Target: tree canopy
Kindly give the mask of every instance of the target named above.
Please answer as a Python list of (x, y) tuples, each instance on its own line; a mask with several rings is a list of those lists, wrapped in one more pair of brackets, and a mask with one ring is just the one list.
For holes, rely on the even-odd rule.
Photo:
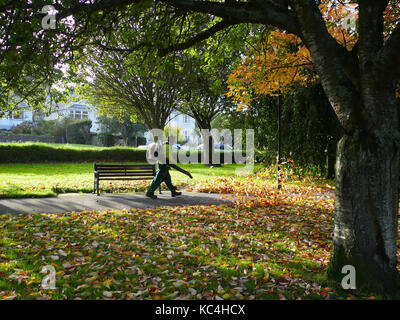
[[(269, 32), (277, 28), (282, 32), (296, 36), (308, 51), (318, 78), (344, 132), (337, 149), (336, 188), (334, 243), (329, 274), (334, 279), (340, 278), (343, 265), (353, 265), (357, 270), (358, 280), (363, 287), (384, 292), (392, 291), (398, 284), (397, 263), (397, 237), (400, 163), (399, 140), (399, 109), (395, 96), (400, 77), (400, 4), (398, 0), (345, 0), (341, 1), (289, 0), (211, 1), (187, 0), (107, 0), (89, 1), (69, 0), (51, 1), (57, 12), (57, 28), (45, 30), (40, 25), (44, 1), (19, 1), (3, 0), (0, 4), (0, 40), (1, 46), (0, 69), (2, 110), (10, 108), (8, 102), (13, 97), (33, 97), (43, 102), (48, 94), (58, 90), (58, 85), (63, 80), (61, 67), (85, 54), (83, 47), (95, 45), (102, 50), (119, 53), (140, 51), (142, 55), (164, 56), (173, 51), (185, 50), (217, 34), (224, 34), (231, 46), (244, 41), (242, 25), (251, 25), (248, 30), (252, 35), (264, 29)], [(348, 23), (349, 17), (339, 12), (345, 6), (354, 5), (355, 33), (340, 37), (341, 31), (334, 26)], [(75, 70), (71, 67), (68, 71), (73, 77)], [(126, 24), (126, 19), (131, 19), (131, 24)], [(124, 33), (128, 25), (131, 31)], [(336, 11), (340, 14), (332, 15)]]

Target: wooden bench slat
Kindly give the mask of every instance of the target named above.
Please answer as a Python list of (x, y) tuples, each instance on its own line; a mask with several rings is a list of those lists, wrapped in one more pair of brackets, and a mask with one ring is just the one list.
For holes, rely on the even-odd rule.
[(110, 168), (102, 169), (96, 168), (95, 172), (123, 172), (127, 171), (132, 172), (140, 172), (144, 171), (151, 172), (155, 171), (154, 169), (144, 168), (130, 169), (116, 168), (114, 169)]
[(95, 171), (99, 174), (119, 174), (123, 175), (128, 174), (135, 174), (139, 175), (142, 174), (153, 174), (153, 171), (151, 170), (146, 170), (136, 171), (128, 170), (124, 171), (120, 170), (108, 170), (106, 171)]
[(115, 174), (109, 173), (107, 174), (100, 174), (96, 176), (99, 177), (105, 177), (109, 176), (118, 177), (118, 176), (122, 177), (126, 177), (130, 176), (134, 177), (147, 176), (145, 177), (150, 176), (155, 176), (151, 173), (143, 174)]
[(154, 178), (152, 177), (145, 177), (141, 178), (115, 178), (101, 179), (98, 180), (106, 180), (108, 181), (109, 180), (130, 180), (128, 181), (133, 180), (151, 180)]
[(147, 168), (152, 168), (156, 166), (152, 165), (120, 165), (96, 165), (96, 168), (119, 168), (117, 167), (126, 168), (142, 168), (140, 167)]

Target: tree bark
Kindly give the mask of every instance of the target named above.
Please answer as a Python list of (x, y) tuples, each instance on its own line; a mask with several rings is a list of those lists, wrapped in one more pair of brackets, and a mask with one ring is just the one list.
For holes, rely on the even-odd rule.
[(399, 289), (399, 281), (397, 269), (397, 243), (399, 196), (399, 164), (398, 135), (398, 121), (397, 115), (387, 119), (384, 114), (397, 113), (397, 108), (390, 95), (382, 91), (379, 95), (380, 102), (373, 98), (364, 100), (373, 102), (378, 109), (384, 104), (387, 111), (376, 117), (374, 126), (367, 132), (360, 130), (345, 134), (338, 144), (336, 167), (336, 192), (334, 225), (333, 250), (328, 271), (328, 278), (340, 281), (345, 275), (341, 273), (343, 266), (348, 265), (354, 266), (356, 270), (356, 287), (360, 289), (389, 295)]

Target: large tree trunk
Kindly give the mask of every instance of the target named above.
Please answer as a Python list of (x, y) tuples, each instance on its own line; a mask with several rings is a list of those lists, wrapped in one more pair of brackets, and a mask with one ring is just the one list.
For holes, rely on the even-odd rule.
[(399, 141), (398, 112), (395, 100), (395, 76), (387, 67), (388, 58), (394, 59), (394, 48), (384, 47), (383, 30), (383, 12), (388, 2), (383, 1), (358, 1), (359, 7), (358, 32), (359, 38), (356, 46), (349, 52), (330, 36), (323, 17), (314, 1), (291, 0), (300, 23), (302, 38), (310, 52), (316, 69), (325, 92), (345, 133), (338, 145), (336, 167), (336, 192), (333, 249), (328, 274), (330, 278), (341, 281), (345, 275), (341, 272), (345, 265), (353, 265), (356, 271), (356, 288), (391, 294), (399, 284), (396, 267), (397, 263), (396, 251), (397, 251), (399, 161), (398, 145)]
[[(331, 260), (328, 270), (328, 275), (331, 279), (340, 280), (346, 275), (341, 273), (343, 266), (348, 265), (354, 266), (356, 271), (356, 283), (357, 289), (362, 289), (383, 293), (392, 293), (400, 286), (396, 267), (397, 263), (397, 243), (399, 196), (399, 155), (396, 136), (398, 131), (398, 125), (397, 116), (390, 118), (384, 118), (389, 114), (398, 113), (392, 98), (388, 98), (386, 107), (389, 112), (382, 111), (381, 115), (376, 117), (374, 130), (369, 130), (372, 134), (356, 130), (351, 136), (348, 132), (339, 142), (337, 150), (336, 173), (336, 192), (333, 249)], [(386, 95), (382, 92), (382, 98)]]

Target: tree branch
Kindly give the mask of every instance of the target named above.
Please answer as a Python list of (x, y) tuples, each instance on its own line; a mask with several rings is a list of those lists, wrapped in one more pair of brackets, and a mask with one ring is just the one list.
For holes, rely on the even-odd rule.
[(299, 24), (294, 13), (288, 9), (286, 10), (270, 2), (261, 1), (239, 2), (230, 4), (217, 2), (193, 0), (160, 0), (163, 2), (176, 8), (208, 14), (220, 17), (228, 21), (236, 23), (251, 23), (273, 25), (277, 27), (299, 35), (300, 31)]
[(335, 111), (341, 124), (345, 130), (351, 131), (354, 123), (349, 120), (360, 99), (357, 92), (358, 66), (358, 60), (353, 53), (349, 52), (336, 41), (328, 32), (324, 19), (315, 0), (292, 0), (291, 2), (296, 12), (302, 32), (302, 40), (310, 51), (315, 67), (320, 78), (325, 91)]
[(210, 28), (202, 32), (191, 38), (185, 42), (176, 44), (165, 48), (161, 48), (158, 52), (160, 56), (164, 56), (169, 53), (173, 51), (177, 51), (186, 49), (202, 41), (207, 39), (226, 28), (233, 25), (238, 23), (230, 22), (224, 20), (220, 22), (219, 22)]

